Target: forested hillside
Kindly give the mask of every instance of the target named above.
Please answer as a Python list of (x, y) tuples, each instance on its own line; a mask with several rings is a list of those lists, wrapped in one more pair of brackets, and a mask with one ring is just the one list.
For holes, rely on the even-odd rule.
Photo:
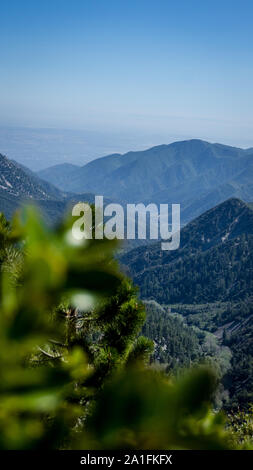
[(179, 249), (171, 252), (161, 250), (160, 244), (156, 243), (145, 247), (141, 247), (122, 255), (120, 259), (122, 265), (140, 288), (141, 297), (145, 299), (153, 299), (165, 304), (180, 303), (190, 304), (245, 299), (252, 292), (253, 284), (253, 211), (241, 201), (235, 199), (231, 199), (200, 216), (181, 230), (181, 241)]
[(139, 286), (142, 299), (146, 299), (147, 322), (144, 328), (145, 334), (155, 341), (154, 359), (163, 364), (166, 369), (173, 370), (195, 361), (210, 360), (215, 362), (220, 370), (222, 386), (219, 392), (218, 402), (227, 408), (246, 407), (253, 401), (252, 369), (253, 365), (253, 331), (252, 327), (253, 309), (253, 216), (252, 207), (236, 199), (230, 199), (199, 217), (182, 229), (180, 249), (170, 252), (162, 251), (160, 245), (156, 243), (145, 247), (140, 247), (123, 254), (120, 259), (124, 269)]

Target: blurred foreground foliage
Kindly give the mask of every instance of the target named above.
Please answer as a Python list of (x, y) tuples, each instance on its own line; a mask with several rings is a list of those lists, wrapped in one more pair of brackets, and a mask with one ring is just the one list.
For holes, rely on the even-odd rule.
[(252, 450), (253, 448), (253, 406), (251, 406), (246, 410), (240, 410), (239, 408), (235, 411), (228, 413), (227, 420), (227, 428), (229, 431), (233, 440), (234, 445), (239, 445)]
[(225, 429), (223, 416), (212, 411), (211, 402), (217, 379), (211, 370), (196, 369), (177, 380), (167, 378), (148, 366), (149, 356), (152, 351), (152, 343), (144, 337), (138, 336), (146, 317), (143, 306), (137, 299), (135, 290), (129, 281), (121, 275), (113, 258), (114, 242), (105, 240), (87, 240), (79, 242), (72, 238), (70, 221), (53, 230), (46, 228), (36, 214), (36, 209), (27, 208), (22, 218), (16, 218), (11, 225), (0, 215), (0, 449), (7, 449), (116, 449), (178, 449), (226, 449), (245, 444), (242, 438), (235, 441)]

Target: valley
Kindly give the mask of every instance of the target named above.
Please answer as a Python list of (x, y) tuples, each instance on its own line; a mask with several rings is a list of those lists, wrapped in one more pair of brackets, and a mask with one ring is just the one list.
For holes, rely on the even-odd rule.
[[(124, 203), (140, 201), (162, 203), (171, 202), (181, 202), (182, 222), (180, 249), (170, 252), (162, 251), (160, 242), (140, 240), (131, 240), (119, 247), (117, 257), (123, 270), (139, 288), (139, 294), (145, 305), (147, 317), (142, 333), (154, 342), (155, 348), (151, 361), (167, 372), (179, 373), (180, 370), (198, 363), (213, 363), (219, 372), (221, 383), (216, 400), (217, 407), (231, 407), (242, 406), (253, 399), (252, 367), (253, 355), (252, 347), (253, 339), (253, 212), (252, 208), (253, 190), (251, 175), (253, 155), (250, 151), (199, 141), (187, 141), (154, 148), (141, 152), (131, 152), (125, 155), (116, 154), (92, 161), (83, 167), (65, 164), (35, 173), (18, 163), (0, 155), (0, 209), (8, 219), (28, 202), (36, 205), (47, 223), (56, 224), (68, 213), (76, 202), (94, 203), (95, 194), (104, 194), (106, 204), (115, 201)], [(245, 196), (244, 201), (236, 196)]]

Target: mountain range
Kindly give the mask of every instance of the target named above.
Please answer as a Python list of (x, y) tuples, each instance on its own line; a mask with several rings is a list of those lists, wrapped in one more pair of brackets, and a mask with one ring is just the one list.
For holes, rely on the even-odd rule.
[(41, 201), (37, 204), (42, 206), (46, 216), (52, 219), (60, 216), (65, 211), (69, 201), (83, 200), (94, 201), (94, 194), (101, 194), (113, 201), (120, 202), (124, 205), (130, 203), (181, 203), (181, 220), (184, 224), (211, 208), (231, 197), (235, 197), (249, 202), (253, 200), (253, 149), (243, 149), (217, 144), (212, 144), (199, 140), (190, 140), (166, 145), (161, 145), (144, 151), (132, 152), (123, 155), (113, 154), (106, 157), (96, 159), (81, 167), (72, 164), (64, 163), (41, 171), (36, 174), (18, 163), (0, 155), (0, 191), (2, 207), (6, 209), (8, 218), (23, 199)]
[[(161, 303), (194, 303), (243, 298), (252, 288), (252, 272), (253, 212), (250, 206), (234, 197), (211, 209), (189, 223), (181, 231), (180, 249), (170, 252), (162, 251), (159, 243), (153, 243), (122, 253), (121, 262), (127, 269), (135, 283), (139, 285), (142, 297), (155, 300)], [(111, 166), (123, 170), (118, 163), (129, 158), (124, 156), (115, 155), (97, 160), (83, 167), (91, 181), (83, 194), (66, 192), (45, 181), (28, 169), (0, 154), (0, 209), (9, 218), (16, 209), (26, 201), (34, 201), (44, 213), (47, 220), (56, 221), (76, 202), (81, 201), (94, 202), (93, 173), (97, 167), (97, 179), (102, 185), (103, 175), (102, 169), (109, 175)], [(251, 150), (243, 150), (197, 141), (187, 141), (157, 148), (157, 159), (153, 160), (154, 174), (156, 166), (154, 162), (162, 162), (166, 153), (168, 159), (176, 161), (184, 148), (184, 161), (197, 162), (200, 168), (214, 167), (214, 160), (222, 173), (231, 175), (235, 168), (240, 169), (247, 164), (247, 168), (240, 172), (240, 189), (246, 193), (252, 183), (250, 170), (253, 166)], [(61, 168), (61, 175), (76, 174), (76, 166), (64, 164)], [(150, 154), (154, 156), (155, 149), (145, 152), (139, 152), (138, 163), (145, 159), (150, 163)], [(146, 188), (143, 183), (141, 188), (137, 187), (135, 193), (129, 191), (132, 200)], [(130, 152), (130, 160), (136, 164), (136, 154)], [(60, 171), (58, 166), (52, 172), (53, 177)], [(213, 178), (211, 170), (209, 180)], [(129, 180), (126, 174), (126, 185)], [(98, 172), (98, 164), (102, 168)], [(92, 187), (93, 193), (88, 192)], [(79, 167), (78, 172), (82, 172)]]
[(195, 140), (156, 147), (143, 152), (131, 152), (125, 155), (116, 154), (96, 160), (82, 167), (69, 164), (58, 165), (37, 174), (20, 164), (0, 154), (0, 210), (9, 219), (14, 211), (28, 201), (36, 203), (49, 223), (58, 221), (73, 203), (80, 201), (94, 202), (94, 194), (102, 194), (112, 199), (105, 199), (106, 204), (111, 201), (136, 202), (181, 202), (183, 222), (190, 220), (181, 230), (180, 249), (173, 251), (162, 251), (160, 242), (154, 242), (137, 247), (133, 244), (117, 254), (123, 269), (140, 288), (140, 296), (146, 303), (147, 319), (142, 332), (154, 341), (156, 346), (153, 359), (169, 369), (187, 365), (202, 358), (215, 358), (216, 362), (223, 370), (223, 385), (230, 396), (230, 404), (237, 406), (252, 400), (253, 394), (252, 370), (253, 318), (252, 300), (253, 276), (253, 204), (246, 203), (234, 196), (241, 196), (247, 201), (253, 201), (253, 149), (244, 150)]
[(39, 172), (38, 176), (56, 186), (63, 191), (75, 193), (90, 192), (103, 195), (117, 201), (132, 203), (142, 202), (146, 204), (152, 202), (157, 204), (164, 203), (181, 203), (182, 223), (186, 223), (210, 208), (229, 198), (234, 197), (249, 201), (253, 200), (253, 149), (244, 149), (218, 144), (213, 144), (196, 139), (157, 146), (144, 151), (130, 152), (123, 154), (114, 154), (94, 160), (83, 166), (79, 167), (63, 164)]

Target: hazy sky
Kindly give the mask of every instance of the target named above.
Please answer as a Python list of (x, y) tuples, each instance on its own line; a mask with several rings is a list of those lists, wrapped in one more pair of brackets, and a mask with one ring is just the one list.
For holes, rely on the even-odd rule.
[(0, 10), (0, 125), (9, 126), (51, 127), (114, 132), (157, 133), (162, 136), (171, 135), (198, 137), (245, 146), (253, 146), (253, 1), (213, 0), (176, 0), (123, 0), (2, 0)]

